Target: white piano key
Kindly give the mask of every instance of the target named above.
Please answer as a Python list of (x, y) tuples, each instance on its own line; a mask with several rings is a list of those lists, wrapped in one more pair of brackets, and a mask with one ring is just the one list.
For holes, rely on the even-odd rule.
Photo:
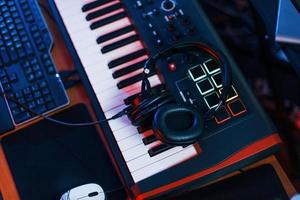
[(155, 156), (152, 157), (151, 158), (149, 154), (146, 154), (136, 159), (132, 160), (129, 162), (127, 162), (127, 165), (130, 171), (130, 172), (134, 172), (145, 167), (163, 159), (164, 159), (183, 150), (183, 147), (178, 146), (163, 152)]
[(115, 133), (113, 133), (117, 142), (122, 140), (128, 137), (138, 133), (137, 128), (133, 126), (129, 126), (125, 127), (116, 131), (113, 132)]
[(142, 168), (141, 169), (131, 173), (132, 176), (135, 182), (138, 182), (142, 180), (160, 172), (164, 170), (172, 167), (180, 163), (197, 155), (197, 153), (194, 147), (192, 146), (191, 146), (181, 151), (176, 153), (169, 156), (164, 159), (158, 161), (152, 164)]
[(157, 145), (161, 144), (160, 140), (155, 142), (148, 145), (141, 143), (133, 147), (134, 148), (129, 148), (129, 149), (122, 152), (123, 156), (125, 160), (125, 162), (130, 162), (130, 161), (138, 158), (147, 154), (148, 154), (148, 150)]
[[(141, 134), (137, 133), (120, 141), (118, 143), (120, 150), (123, 152), (140, 144), (142, 144), (142, 138), (143, 138)], [(132, 124), (127, 124), (130, 125)], [(136, 153), (138, 153), (137, 151)]]

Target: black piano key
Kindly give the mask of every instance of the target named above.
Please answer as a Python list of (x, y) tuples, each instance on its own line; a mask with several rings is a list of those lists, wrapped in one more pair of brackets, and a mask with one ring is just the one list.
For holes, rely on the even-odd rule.
[[(136, 75), (124, 80), (120, 81), (117, 85), (118, 88), (121, 89), (131, 85), (137, 82), (142, 80), (144, 75), (143, 73)], [(155, 74), (156, 73), (153, 73), (148, 76), (151, 76)]]
[(123, 18), (126, 17), (126, 13), (125, 12), (121, 12), (119, 13), (106, 18), (100, 20), (95, 22), (90, 25), (91, 30), (93, 30), (103, 26), (111, 23), (118, 20)]
[(166, 144), (162, 144), (160, 145), (159, 145), (155, 147), (151, 148), (153, 149), (148, 150), (148, 155), (149, 153), (150, 157), (153, 157), (159, 154), (172, 148), (173, 148), (173, 146)]
[(115, 79), (125, 75), (132, 72), (142, 68), (144, 67), (146, 60), (142, 60), (144, 61), (141, 61), (137, 63), (131, 65), (116, 71), (112, 73), (113, 78), (115, 78)]
[(145, 55), (147, 54), (147, 50), (146, 49), (142, 49), (140, 50), (139, 50), (130, 54), (126, 55), (122, 57), (112, 61), (108, 63), (108, 66), (110, 69), (123, 64), (130, 61)]
[(103, 5), (107, 3), (111, 2), (111, 0), (97, 0), (86, 4), (82, 7), (82, 11), (85, 12), (93, 9)]
[[(140, 95), (140, 93), (136, 93), (138, 94), (135, 94), (131, 96), (130, 96), (125, 99), (124, 100), (125, 105), (127, 105), (131, 104), (131, 103), (136, 97)], [(153, 92), (158, 91), (164, 90), (165, 88), (165, 86), (163, 85), (156, 85), (158, 86), (154, 86), (152, 89)]]
[(133, 84), (137, 82), (142, 80), (143, 78), (143, 73), (136, 75), (124, 80), (120, 81), (117, 85), (118, 88), (121, 89)]
[(139, 36), (137, 35), (132, 35), (134, 36), (130, 36), (121, 40), (115, 42), (111, 44), (104, 46), (101, 50), (102, 53), (104, 54), (119, 48), (125, 46), (138, 40), (139, 40)]
[(86, 16), (86, 20), (88, 20), (88, 21), (104, 15), (110, 13), (114, 11), (122, 8), (122, 4), (121, 3), (117, 3), (117, 4), (112, 5), (108, 7), (98, 10), (94, 11), (95, 12), (90, 13)]
[(145, 145), (151, 144), (152, 143), (158, 140), (156, 136), (154, 134), (152, 135), (151, 135), (147, 137), (143, 138), (143, 140), (142, 140)]
[(120, 29), (104, 35), (99, 37), (98, 39), (97, 37), (97, 43), (99, 44), (107, 41), (117, 37), (125, 34), (130, 32), (134, 30), (134, 27), (131, 25)]
[(149, 124), (137, 127), (137, 129), (139, 134), (143, 134), (143, 133), (152, 129), (152, 123), (149, 123)]

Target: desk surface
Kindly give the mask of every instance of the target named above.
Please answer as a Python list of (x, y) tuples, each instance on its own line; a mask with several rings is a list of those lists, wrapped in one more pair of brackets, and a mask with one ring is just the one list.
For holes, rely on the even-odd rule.
[[(59, 71), (64, 70), (70, 70), (74, 69), (74, 65), (62, 38), (58, 31), (56, 25), (49, 17), (44, 11), (47, 21), (52, 33), (55, 42), (54, 47), (52, 53), (53, 57)], [(2, 146), (0, 144), (0, 170), (1, 174), (0, 181), (0, 187), (4, 200), (19, 200), (18, 192), (17, 191), (4, 154)], [(272, 165), (275, 169), (287, 192), (289, 196), (293, 196), (297, 192), (293, 186), (285, 173), (277, 160), (274, 155), (267, 158), (245, 168), (244, 171), (267, 163)], [(82, 85), (79, 85), (73, 88), (68, 90), (68, 94), (70, 99), (70, 106), (80, 103), (85, 103), (92, 114), (93, 112), (90, 101)], [(40, 118), (29, 123), (23, 125), (1, 136), (0, 135), (0, 139), (17, 131), (21, 129), (29, 126), (40, 121)], [(213, 182), (219, 181), (237, 174), (241, 172), (235, 172), (230, 174)], [(46, 5), (46, 0), (39, 0), (42, 4)]]

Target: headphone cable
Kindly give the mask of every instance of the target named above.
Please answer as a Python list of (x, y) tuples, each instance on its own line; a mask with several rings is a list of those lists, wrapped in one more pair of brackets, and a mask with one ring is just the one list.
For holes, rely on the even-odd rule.
[[(110, 121), (113, 120), (120, 118), (128, 113), (130, 107), (127, 107), (118, 113), (107, 119), (102, 120), (98, 120), (90, 122), (77, 123), (67, 122), (55, 119), (46, 115), (47, 114), (42, 114), (38, 113), (32, 109), (31, 109), (27, 106), (23, 104), (19, 101), (13, 97), (6, 94), (0, 91), (0, 95), (7, 99), (9, 101), (15, 103), (18, 107), (22, 108), (31, 114), (44, 119), (53, 123), (54, 123), (65, 126), (81, 127), (88, 126), (93, 126), (99, 124), (105, 123)], [(0, 89), (1, 91), (1, 86)]]

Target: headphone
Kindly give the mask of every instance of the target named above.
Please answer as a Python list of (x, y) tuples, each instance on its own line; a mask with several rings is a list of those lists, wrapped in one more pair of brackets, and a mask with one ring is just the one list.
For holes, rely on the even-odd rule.
[[(131, 109), (126, 114), (134, 126), (144, 126), (152, 122), (152, 128), (157, 138), (165, 143), (176, 146), (183, 146), (195, 143), (199, 138), (203, 132), (205, 121), (213, 116), (226, 101), (229, 90), (231, 86), (231, 70), (228, 59), (220, 52), (210, 47), (206, 44), (199, 42), (189, 42), (185, 43), (178, 43), (164, 50), (149, 58), (144, 67), (144, 76), (142, 83), (141, 94), (132, 100)], [(211, 56), (220, 64), (222, 72), (222, 82), (223, 88), (218, 106), (209, 110), (205, 113), (201, 113), (197, 108), (189, 104), (177, 103), (174, 96), (170, 92), (165, 89), (158, 91), (154, 91), (151, 87), (148, 77), (155, 68), (156, 65), (159, 60), (181, 53), (196, 52), (203, 52)]]

